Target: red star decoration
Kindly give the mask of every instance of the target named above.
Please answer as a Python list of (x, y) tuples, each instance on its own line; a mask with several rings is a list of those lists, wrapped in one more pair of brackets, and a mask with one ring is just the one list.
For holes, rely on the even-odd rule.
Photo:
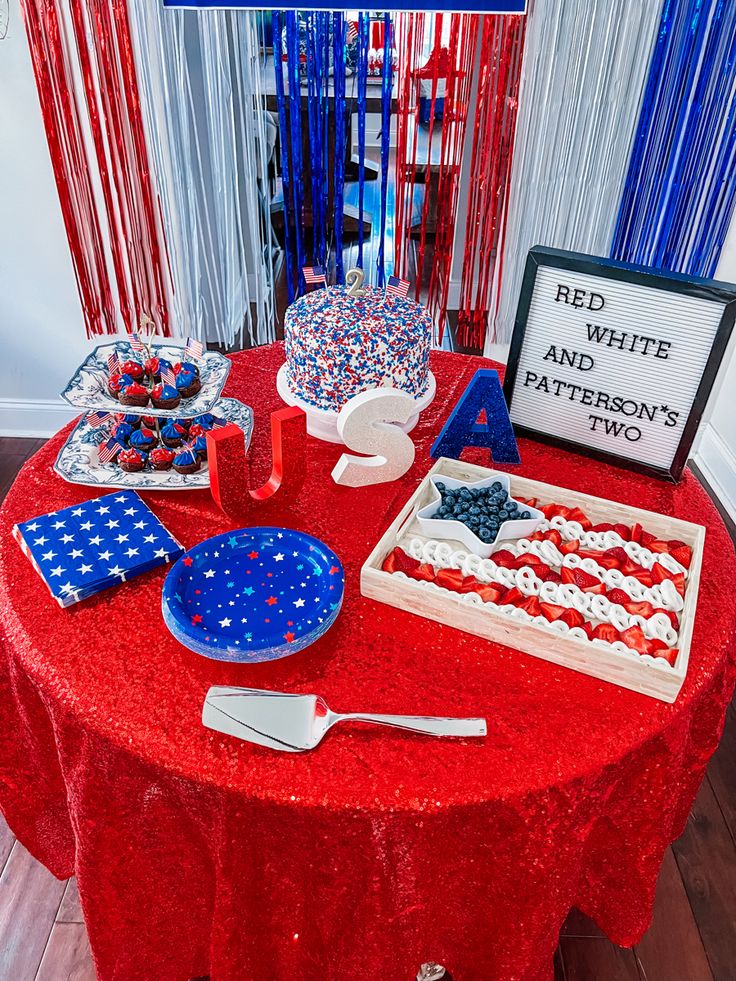
[(329, 570), (330, 575), (333, 575), (339, 572), (339, 568), (335, 566), (332, 566)]
[(193, 561), (190, 556), (186, 556), (183, 560), (184, 565), (189, 566), (193, 565)]
[(278, 601), (276, 597), (272, 596), (270, 596), (266, 601), (268, 605), (273, 605), (277, 603)]
[(288, 621), (286, 625), (290, 627), (293, 626), (293, 621)]
[(259, 554), (259, 553), (255, 551), (251, 551), (248, 556), (252, 560), (257, 558)]
[(202, 620), (202, 616), (198, 614), (197, 614), (192, 617), (192, 624), (195, 625), (199, 624)]
[(290, 631), (289, 631), (284, 635), (284, 639), (289, 643), (293, 642), (295, 638), (295, 635)]

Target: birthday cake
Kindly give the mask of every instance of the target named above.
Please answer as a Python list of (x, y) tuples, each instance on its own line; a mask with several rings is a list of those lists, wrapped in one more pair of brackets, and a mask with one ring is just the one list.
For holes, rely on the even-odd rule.
[(287, 309), (285, 322), (286, 378), (291, 393), (304, 402), (319, 409), (336, 412), (354, 395), (380, 387), (392, 387), (406, 392), (417, 400), (426, 395), (430, 386), (429, 357), (432, 335), (432, 322), (426, 309), (408, 298), (385, 294), (382, 288), (365, 287), (362, 296), (351, 296), (344, 287), (326, 287), (301, 297)]

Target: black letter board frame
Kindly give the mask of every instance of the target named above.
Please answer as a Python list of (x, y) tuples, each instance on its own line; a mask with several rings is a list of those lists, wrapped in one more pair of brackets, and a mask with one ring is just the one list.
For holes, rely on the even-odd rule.
[(654, 477), (678, 483), (681, 478), (690, 450), (730, 338), (736, 315), (736, 286), (707, 279), (670, 272), (661, 272), (650, 268), (609, 259), (536, 245), (528, 253), (504, 381), (504, 395), (510, 412), (519, 362), (524, 342), (529, 312), (539, 267), (546, 267), (582, 273), (604, 280), (622, 281), (641, 286), (723, 303), (724, 308), (698, 388), (683, 429), (680, 441), (669, 467), (657, 466), (513, 423), (516, 434)]

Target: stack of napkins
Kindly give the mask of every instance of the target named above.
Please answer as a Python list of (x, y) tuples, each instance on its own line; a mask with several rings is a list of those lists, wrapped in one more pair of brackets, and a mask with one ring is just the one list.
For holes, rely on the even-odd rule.
[(66, 607), (141, 573), (176, 559), (184, 551), (135, 491), (120, 491), (89, 500), (79, 505), (41, 516), (14, 526), (13, 534), (58, 603)]

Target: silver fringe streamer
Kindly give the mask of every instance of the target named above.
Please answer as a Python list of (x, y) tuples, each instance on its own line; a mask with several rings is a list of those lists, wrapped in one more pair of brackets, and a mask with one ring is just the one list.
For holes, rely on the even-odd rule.
[(273, 254), (266, 173), (274, 123), (265, 110), (263, 65), (260, 60), (257, 13), (242, 11), (164, 9), (158, 0), (128, 0), (147, 140), (158, 189), (172, 281), (171, 318), (174, 333), (222, 343), (227, 346), (266, 343), (275, 338)]
[(502, 281), (494, 284), (495, 330), (487, 331), (486, 352), (493, 341), (507, 343), (512, 333), (527, 251), (536, 244), (608, 256), (662, 5), (658, 0), (532, 0), (526, 32)]

